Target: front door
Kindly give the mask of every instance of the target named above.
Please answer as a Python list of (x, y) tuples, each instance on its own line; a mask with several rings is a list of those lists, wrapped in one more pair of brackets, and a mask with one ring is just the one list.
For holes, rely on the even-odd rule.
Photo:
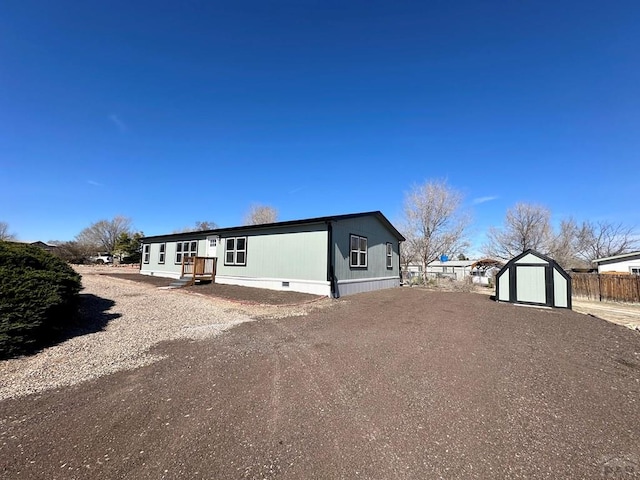
[(206, 256), (209, 257), (218, 257), (217, 252), (218, 244), (220, 243), (219, 238), (216, 234), (215, 236), (208, 236), (207, 238), (206, 251)]

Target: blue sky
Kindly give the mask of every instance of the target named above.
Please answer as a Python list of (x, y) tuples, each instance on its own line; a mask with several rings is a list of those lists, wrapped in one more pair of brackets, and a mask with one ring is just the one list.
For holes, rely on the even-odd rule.
[(275, 206), (285, 220), (380, 209), (392, 222), (400, 218), (404, 191), (429, 179), (444, 179), (465, 195), (465, 205), (474, 216), (472, 243), (479, 245), (488, 226), (501, 224), (507, 209), (519, 201), (548, 206), (556, 222), (570, 214), (578, 220), (606, 219), (640, 226), (638, 191), (640, 160), (640, 3), (636, 1), (493, 2), (489, 1), (282, 1), (86, 2), (10, 0), (0, 4), (0, 216), (22, 240), (72, 239), (81, 229), (98, 220), (126, 214), (147, 235), (160, 234), (210, 219), (222, 226), (237, 226), (253, 202)]

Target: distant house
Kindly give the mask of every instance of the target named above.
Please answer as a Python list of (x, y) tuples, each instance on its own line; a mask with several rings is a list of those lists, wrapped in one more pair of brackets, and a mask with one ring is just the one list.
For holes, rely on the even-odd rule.
[(631, 274), (640, 275), (640, 251), (634, 252), (607, 257), (600, 258), (593, 261), (593, 263), (597, 265), (598, 273), (608, 273)]
[(473, 283), (484, 285), (490, 285), (492, 282), (495, 276), (504, 265), (504, 262), (489, 258), (484, 258), (473, 262), (471, 266), (471, 274)]
[(429, 278), (441, 278), (446, 277), (455, 280), (462, 280), (471, 274), (471, 266), (474, 262), (471, 260), (449, 260), (443, 261), (439, 259), (428, 264), (426, 272)]
[[(499, 261), (491, 259), (484, 259), (480, 260), (437, 260), (427, 264), (427, 278), (449, 278), (453, 280), (461, 281), (470, 276), (474, 283), (483, 284), (489, 284), (489, 278), (492, 278), (503, 265), (503, 263)], [(414, 261), (404, 270), (405, 278), (411, 279), (422, 275), (422, 266)]]
[(22, 242), (16, 242), (30, 245), (35, 246), (47, 251), (51, 252), (56, 250), (57, 246), (52, 244), (50, 244), (40, 241), (26, 241)]
[(211, 270), (215, 283), (294, 291), (337, 297), (355, 293), (400, 286), (399, 247), (404, 238), (380, 211), (374, 211), (266, 224), (146, 237), (142, 239), (142, 257), (140, 274), (179, 278), (185, 275), (185, 268)]

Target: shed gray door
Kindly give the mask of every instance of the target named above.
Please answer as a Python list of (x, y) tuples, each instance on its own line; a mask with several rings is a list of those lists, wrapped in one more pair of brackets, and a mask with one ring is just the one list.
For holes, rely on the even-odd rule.
[(546, 266), (543, 265), (539, 266), (516, 266), (516, 301), (541, 304), (547, 304), (546, 285)]

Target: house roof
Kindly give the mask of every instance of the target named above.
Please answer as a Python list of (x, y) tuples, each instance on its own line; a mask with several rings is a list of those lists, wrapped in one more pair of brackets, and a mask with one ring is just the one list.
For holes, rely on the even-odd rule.
[(501, 268), (505, 262), (498, 260), (490, 258), (485, 258), (474, 261), (471, 266), (473, 268), (485, 268), (496, 267)]
[(15, 240), (17, 241), (13, 241), (13, 243), (27, 244), (36, 246), (45, 247), (55, 248), (58, 246), (53, 244), (52, 244), (37, 240), (38, 241), (33, 241), (29, 240), (27, 241)]
[(162, 239), (178, 239), (183, 237), (191, 239), (196, 238), (204, 238), (209, 235), (216, 234), (223, 234), (241, 231), (257, 231), (274, 228), (323, 223), (367, 216), (374, 216), (400, 241), (406, 240), (404, 236), (398, 231), (380, 211), (365, 212), (321, 217), (256, 225), (249, 225), (200, 231), (186, 232), (143, 237), (140, 241)]
[(637, 252), (632, 252), (608, 257), (604, 257), (593, 260), (592, 263), (600, 263), (609, 261), (622, 260), (623, 260), (635, 257), (640, 257), (640, 251), (635, 251)]

